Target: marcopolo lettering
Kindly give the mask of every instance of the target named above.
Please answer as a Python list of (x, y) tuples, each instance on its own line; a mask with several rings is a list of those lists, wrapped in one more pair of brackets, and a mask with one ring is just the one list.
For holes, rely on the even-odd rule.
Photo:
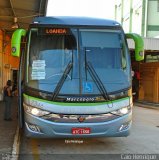
[(66, 101), (71, 102), (84, 102), (95, 101), (95, 98), (88, 98), (79, 97), (75, 98), (67, 98)]

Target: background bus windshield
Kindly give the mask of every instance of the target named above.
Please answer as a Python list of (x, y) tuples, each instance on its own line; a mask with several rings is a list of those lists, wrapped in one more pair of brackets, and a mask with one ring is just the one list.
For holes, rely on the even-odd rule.
[[(29, 87), (53, 93), (62, 77), (63, 75), (66, 78), (60, 88), (59, 94), (65, 94), (82, 95), (80, 94), (101, 95), (98, 86), (94, 79), (94, 75), (92, 76), (89, 70), (89, 67), (93, 70), (101, 81), (105, 88), (108, 93), (117, 91), (126, 88), (130, 87), (131, 83), (130, 74), (130, 63), (128, 54), (128, 50), (123, 37), (121, 31), (108, 30), (104, 29), (70, 29), (68, 34), (63, 30), (49, 30), (48, 33), (50, 34), (39, 34), (38, 29), (32, 29), (29, 35), (28, 60), (29, 58), (27, 84)], [(69, 64), (73, 64), (68, 71), (67, 71)]]

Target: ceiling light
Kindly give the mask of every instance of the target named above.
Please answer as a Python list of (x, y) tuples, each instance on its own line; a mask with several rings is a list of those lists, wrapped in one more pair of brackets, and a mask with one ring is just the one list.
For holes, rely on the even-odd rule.
[(17, 22), (17, 17), (14, 17), (14, 22), (11, 27), (13, 29), (19, 28), (19, 26)]

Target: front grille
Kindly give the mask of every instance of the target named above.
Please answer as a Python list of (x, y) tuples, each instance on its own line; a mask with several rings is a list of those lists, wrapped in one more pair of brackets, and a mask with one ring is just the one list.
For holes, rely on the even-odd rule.
[(118, 115), (114, 115), (110, 113), (108, 113), (106, 114), (90, 115), (72, 115), (56, 114), (50, 114), (40, 117), (46, 120), (53, 121), (51, 122), (64, 123), (80, 123), (80, 122), (80, 118), (84, 119), (81, 122), (84, 123), (90, 123), (105, 122), (110, 121), (119, 117)]

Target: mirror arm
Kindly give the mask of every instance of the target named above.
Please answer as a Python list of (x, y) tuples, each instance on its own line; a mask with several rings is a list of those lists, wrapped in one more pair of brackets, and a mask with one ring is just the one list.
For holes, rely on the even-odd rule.
[(126, 36), (127, 39), (133, 39), (135, 43), (135, 57), (136, 61), (139, 61), (144, 60), (144, 43), (143, 39), (140, 35), (133, 33), (127, 33)]
[(12, 36), (11, 42), (12, 56), (16, 56), (19, 57), (20, 55), (20, 49), (21, 41), (21, 37), (26, 35), (26, 30), (24, 29), (18, 29), (15, 31), (14, 32)]

